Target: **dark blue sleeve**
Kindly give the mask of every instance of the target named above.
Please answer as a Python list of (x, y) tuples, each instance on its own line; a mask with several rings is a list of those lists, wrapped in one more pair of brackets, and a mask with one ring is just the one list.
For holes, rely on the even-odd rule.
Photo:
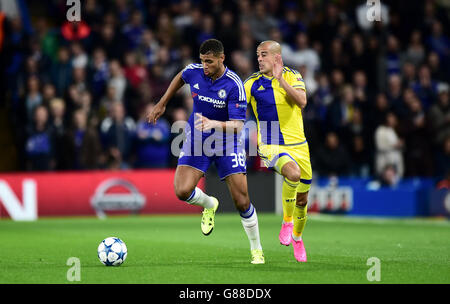
[(228, 96), (228, 110), (229, 120), (246, 120), (247, 101), (245, 91), (241, 81), (239, 84), (235, 85), (231, 91)]

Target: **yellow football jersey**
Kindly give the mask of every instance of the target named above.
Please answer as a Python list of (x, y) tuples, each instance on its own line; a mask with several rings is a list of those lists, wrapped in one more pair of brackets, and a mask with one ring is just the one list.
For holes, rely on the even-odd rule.
[[(298, 145), (306, 142), (304, 131), (301, 108), (288, 98), (286, 91), (281, 86), (278, 80), (273, 77), (269, 77), (258, 72), (251, 75), (244, 83), (247, 98), (247, 102), (251, 105), (257, 120), (258, 130), (258, 144), (288, 145)], [(297, 71), (284, 66), (282, 77), (294, 88), (300, 88), (306, 91), (305, 83), (301, 74)]]

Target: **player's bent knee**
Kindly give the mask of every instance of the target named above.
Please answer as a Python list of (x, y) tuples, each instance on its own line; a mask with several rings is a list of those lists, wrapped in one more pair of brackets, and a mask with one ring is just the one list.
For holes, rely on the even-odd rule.
[(241, 212), (242, 212), (246, 211), (249, 207), (250, 205), (250, 201), (248, 197), (248, 195), (240, 195), (238, 196), (233, 198), (234, 203), (237, 210)]
[(300, 168), (294, 163), (293, 162), (286, 164), (282, 169), (282, 175), (287, 179), (293, 182), (297, 182), (300, 181), (301, 175)]
[(189, 198), (192, 193), (193, 189), (192, 189), (188, 187), (175, 187), (175, 193), (178, 199), (185, 201)]

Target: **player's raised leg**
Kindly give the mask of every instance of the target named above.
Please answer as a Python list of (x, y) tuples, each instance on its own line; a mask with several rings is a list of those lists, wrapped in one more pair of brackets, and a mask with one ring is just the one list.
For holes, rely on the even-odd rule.
[(279, 240), (282, 245), (289, 246), (292, 240), (292, 233), (294, 224), (293, 219), (294, 209), (296, 205), (297, 193), (297, 188), (300, 183), (300, 169), (298, 165), (287, 155), (281, 157), (277, 162), (277, 167), (282, 169), (280, 171), (283, 177), (282, 194), (283, 217), (282, 226), (279, 235)]
[(251, 204), (248, 192), (246, 175), (242, 173), (236, 173), (238, 174), (233, 174), (226, 177), (226, 182), (236, 208), (239, 212), (241, 217), (241, 222), (249, 240), (252, 258), (251, 264), (264, 264), (265, 261), (260, 240), (258, 219), (255, 207)]
[(302, 234), (306, 224), (307, 218), (307, 205), (308, 191), (304, 192), (297, 192), (297, 200), (296, 205), (294, 211), (294, 222), (292, 234), (292, 242), (294, 250), (294, 255), (297, 261), (302, 262), (307, 262), (307, 257), (306, 252), (302, 238)]
[(179, 165), (176, 170), (174, 184), (176, 196), (181, 200), (185, 201), (190, 204), (195, 205), (202, 206), (204, 209), (202, 214), (201, 229), (204, 235), (208, 235), (212, 232), (214, 225), (215, 213), (218, 207), (219, 203), (217, 199), (204, 193), (200, 188), (196, 187), (199, 181), (204, 176), (204, 172), (191, 166)]

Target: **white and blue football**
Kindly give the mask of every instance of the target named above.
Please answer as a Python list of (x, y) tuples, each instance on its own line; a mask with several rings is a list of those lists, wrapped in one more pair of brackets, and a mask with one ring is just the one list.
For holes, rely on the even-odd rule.
[(101, 242), (98, 247), (98, 258), (104, 265), (109, 266), (120, 266), (125, 260), (127, 256), (127, 248), (124, 242), (120, 239), (116, 237), (108, 237)]

